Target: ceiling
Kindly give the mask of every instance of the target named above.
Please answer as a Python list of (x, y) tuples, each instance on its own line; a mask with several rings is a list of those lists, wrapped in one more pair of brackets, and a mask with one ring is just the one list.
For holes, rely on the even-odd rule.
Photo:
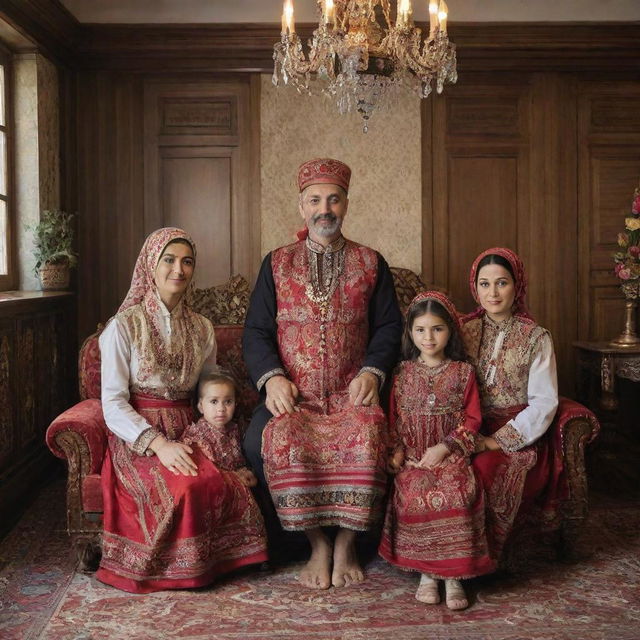
[[(82, 23), (235, 23), (242, 22), (279, 23), (282, 10), (282, 0), (61, 0), (62, 4)], [(448, 0), (451, 22), (564, 22), (640, 21), (640, 0)], [(303, 22), (314, 22), (317, 18), (315, 0), (294, 0), (295, 20)], [(428, 0), (413, 0), (414, 18), (421, 21), (428, 21)]]

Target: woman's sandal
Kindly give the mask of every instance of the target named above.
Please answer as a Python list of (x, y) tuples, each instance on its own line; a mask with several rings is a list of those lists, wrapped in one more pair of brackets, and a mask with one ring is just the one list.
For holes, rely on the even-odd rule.
[(415, 598), (419, 601), (428, 604), (438, 604), (440, 601), (440, 595), (439, 591), (438, 580), (429, 577), (423, 574), (421, 577), (419, 585), (415, 595)]
[(469, 605), (467, 597), (460, 581), (453, 579), (447, 579), (445, 582), (446, 606), (451, 610), (461, 610), (466, 609)]

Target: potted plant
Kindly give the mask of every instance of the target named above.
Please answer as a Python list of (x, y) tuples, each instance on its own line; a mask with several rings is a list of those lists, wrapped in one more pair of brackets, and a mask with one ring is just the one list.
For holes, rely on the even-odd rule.
[(57, 290), (69, 288), (70, 268), (77, 264), (77, 254), (73, 251), (72, 244), (74, 234), (73, 221), (73, 214), (69, 214), (59, 210), (46, 210), (41, 213), (40, 222), (31, 228), (34, 233), (35, 246), (34, 251), (35, 262), (34, 273), (39, 277), (42, 290)]

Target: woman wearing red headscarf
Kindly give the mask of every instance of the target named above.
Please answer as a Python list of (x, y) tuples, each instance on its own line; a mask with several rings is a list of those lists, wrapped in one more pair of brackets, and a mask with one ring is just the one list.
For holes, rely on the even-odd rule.
[(484, 437), (478, 443), (473, 465), (485, 488), (487, 501), (487, 535), (492, 556), (498, 561), (519, 509), (526, 509), (533, 498), (542, 492), (552, 474), (552, 456), (548, 438), (541, 438), (552, 423), (558, 404), (556, 363), (552, 339), (548, 331), (536, 324), (527, 309), (525, 300), (527, 283), (523, 263), (515, 253), (506, 248), (492, 248), (479, 255), (471, 268), (470, 285), (472, 294), (479, 305), (476, 311), (463, 318), (463, 336), (469, 356), (476, 369), (482, 403)]
[(256, 504), (232, 473), (220, 470), (198, 450), (176, 441), (192, 420), (191, 395), (200, 374), (215, 369), (216, 347), (212, 322), (189, 308), (196, 254), (194, 241), (181, 229), (165, 228), (152, 233), (145, 242), (136, 263), (129, 293), (99, 339), (102, 361), (102, 407), (109, 432), (109, 445), (102, 471), (104, 506), (103, 554), (97, 579), (126, 591), (141, 593), (166, 589), (204, 586), (223, 572), (266, 559), (264, 527)]

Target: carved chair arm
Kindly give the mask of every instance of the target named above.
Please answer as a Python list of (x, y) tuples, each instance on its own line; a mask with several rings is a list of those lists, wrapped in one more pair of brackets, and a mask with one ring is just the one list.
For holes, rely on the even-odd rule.
[(555, 431), (553, 435), (556, 445), (561, 447), (563, 458), (567, 494), (562, 502), (563, 520), (563, 531), (564, 545), (568, 556), (573, 541), (577, 536), (577, 529), (587, 515), (588, 507), (588, 488), (585, 461), (585, 447), (594, 440), (599, 431), (600, 427), (598, 420), (590, 410), (575, 401), (565, 398), (561, 398), (554, 423)]
[(107, 429), (103, 416), (100, 400), (96, 399), (90, 399), (82, 401), (61, 414), (52, 422), (47, 430), (46, 439), (47, 444), (54, 455), (67, 460), (71, 471), (72, 462), (82, 478), (89, 473), (100, 473), (107, 446)]

